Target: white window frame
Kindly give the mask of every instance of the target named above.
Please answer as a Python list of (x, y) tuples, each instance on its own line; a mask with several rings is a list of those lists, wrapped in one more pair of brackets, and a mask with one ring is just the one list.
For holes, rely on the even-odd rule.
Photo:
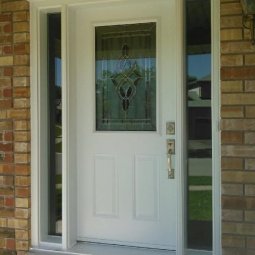
[[(65, 250), (71, 248), (76, 242), (76, 210), (77, 206), (76, 195), (76, 174), (67, 170), (75, 167), (75, 143), (75, 135), (68, 131), (72, 130), (72, 117), (69, 113), (71, 105), (70, 91), (68, 86), (69, 74), (69, 65), (67, 56), (71, 53), (68, 50), (69, 39), (68, 34), (69, 16), (71, 13), (71, 7), (91, 0), (30, 0), (31, 60), (31, 170), (31, 176), (32, 182), (31, 186), (32, 200), (31, 239), (32, 247), (45, 247), (54, 249)], [(46, 32), (45, 19), (46, 14), (53, 12), (61, 12), (61, 22), (62, 26), (61, 33), (61, 45), (62, 51), (61, 55), (62, 63), (62, 138), (62, 208), (62, 238), (50, 237), (42, 226), (47, 225), (47, 216), (42, 213), (40, 209), (48, 204), (47, 192), (44, 187), (48, 188), (46, 178), (43, 169), (47, 168), (46, 132), (43, 123), (47, 118), (47, 110), (45, 107), (47, 100), (45, 88), (47, 83), (47, 75), (45, 66), (47, 62), (44, 36)], [(220, 174), (221, 170), (220, 161), (221, 156), (220, 151), (219, 122), (220, 118), (220, 92), (219, 88), (220, 80), (219, 76), (220, 62), (219, 58), (220, 54), (220, 40), (219, 36), (220, 26), (220, 20), (219, 16), (220, 4), (220, 0), (211, 0), (212, 28), (212, 107), (213, 175), (213, 254), (221, 254), (221, 181)], [(187, 253), (186, 246), (185, 221), (185, 209), (187, 205), (185, 197), (185, 189), (186, 155), (184, 154), (177, 158), (176, 166), (182, 170), (176, 174), (178, 189), (178, 200), (177, 215), (179, 215), (177, 226), (177, 255), (182, 255)], [(176, 145), (185, 148), (186, 138), (183, 134), (185, 129), (185, 86), (185, 65), (184, 58), (179, 58), (179, 63), (176, 63), (179, 68), (177, 76), (179, 84), (176, 97), (184, 99), (178, 101), (177, 107), (179, 110), (177, 115), (179, 126), (176, 127)], [(178, 37), (183, 47), (179, 47), (179, 55), (184, 56), (183, 5), (183, 1), (178, 1), (178, 6), (177, 10), (179, 19), (178, 22), (179, 30)], [(93, 0), (94, 2), (117, 1), (115, 0)], [(131, 0), (117, 0), (119, 1), (133, 1)]]

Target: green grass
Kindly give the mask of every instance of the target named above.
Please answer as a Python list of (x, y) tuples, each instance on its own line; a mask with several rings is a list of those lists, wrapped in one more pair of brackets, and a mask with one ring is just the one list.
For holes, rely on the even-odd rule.
[(195, 220), (208, 221), (212, 220), (212, 191), (191, 191), (190, 190), (188, 199), (189, 207), (188, 205), (189, 213), (188, 211), (189, 216), (189, 220)]
[(62, 142), (57, 143), (55, 145), (55, 149), (57, 153), (62, 153)]
[(60, 174), (56, 175), (56, 184), (62, 184), (62, 176), (63, 175)]
[(62, 135), (62, 127), (61, 126), (55, 125), (55, 133), (56, 137), (61, 137)]
[(192, 185), (212, 185), (212, 177), (208, 176), (189, 176), (188, 178), (188, 182), (190, 183), (187, 183), (191, 186)]

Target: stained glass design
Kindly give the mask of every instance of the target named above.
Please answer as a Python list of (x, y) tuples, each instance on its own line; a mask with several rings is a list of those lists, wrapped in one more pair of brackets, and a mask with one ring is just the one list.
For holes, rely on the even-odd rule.
[(156, 23), (141, 23), (137, 24), (118, 25), (108, 26), (95, 27), (96, 43), (96, 130), (101, 131), (156, 131)]

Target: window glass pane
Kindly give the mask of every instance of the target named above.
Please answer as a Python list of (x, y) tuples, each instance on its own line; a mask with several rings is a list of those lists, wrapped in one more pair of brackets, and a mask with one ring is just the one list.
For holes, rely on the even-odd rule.
[(61, 69), (61, 13), (55, 13), (53, 14), (48, 14), (48, 92), (49, 112), (48, 116), (49, 138), (49, 235), (61, 235), (62, 231), (62, 106)]
[(96, 43), (96, 123), (96, 130), (131, 131), (156, 131), (156, 23), (141, 23), (137, 24), (119, 25), (95, 27)]
[(210, 0), (186, 0), (186, 40), (187, 74), (187, 108), (188, 140), (188, 195), (187, 219), (188, 239), (188, 248), (206, 250), (212, 250), (212, 156), (211, 125), (211, 28), (210, 5)]

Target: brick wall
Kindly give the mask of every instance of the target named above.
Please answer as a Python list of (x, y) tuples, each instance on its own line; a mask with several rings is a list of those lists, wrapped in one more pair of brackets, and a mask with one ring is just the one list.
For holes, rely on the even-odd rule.
[[(221, 76), (222, 106), (221, 110), (222, 124), (222, 212), (223, 218), (222, 227), (223, 255), (234, 255), (255, 254), (255, 109), (255, 48), (248, 39), (249, 33), (242, 26), (241, 8), (239, 0), (221, 0)], [(23, 0), (0, 0), (0, 254), (13, 254), (24, 255), (29, 246), (30, 226), (30, 139), (29, 84), (29, 22), (28, 3)]]
[(250, 43), (249, 36), (249, 31), (242, 26), (242, 10), (239, 0), (221, 0), (221, 77), (222, 105), (221, 109), (222, 125), (222, 222), (222, 229), (223, 255), (234, 255), (255, 254), (255, 145), (255, 46)]
[(0, 0), (0, 254), (8, 255), (13, 254), (24, 255), (29, 246), (30, 216), (30, 134), (30, 125), (29, 121), (30, 117), (29, 106), (30, 103), (29, 94), (29, 7), (28, 2), (21, 0)]

